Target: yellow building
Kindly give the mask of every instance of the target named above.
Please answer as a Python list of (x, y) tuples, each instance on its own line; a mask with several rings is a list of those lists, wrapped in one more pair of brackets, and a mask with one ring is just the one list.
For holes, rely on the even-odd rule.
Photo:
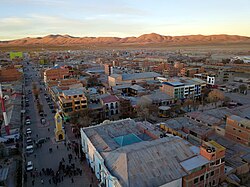
[(73, 112), (82, 110), (87, 108), (87, 99), (84, 94), (83, 89), (71, 89), (69, 90), (63, 90), (61, 96), (60, 94), (59, 99), (58, 97), (60, 107), (64, 115), (67, 116), (71, 113)]
[(56, 126), (55, 131), (55, 135), (56, 141), (61, 141), (65, 140), (65, 132), (63, 128), (62, 129), (63, 119), (60, 113), (58, 112), (57, 112), (54, 118), (55, 118), (55, 122)]

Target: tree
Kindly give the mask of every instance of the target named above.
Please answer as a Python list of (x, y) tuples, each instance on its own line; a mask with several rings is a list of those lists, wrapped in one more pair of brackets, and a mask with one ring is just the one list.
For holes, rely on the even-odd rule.
[(224, 101), (225, 97), (223, 93), (223, 92), (220, 91), (216, 89), (214, 90), (212, 90), (208, 95), (208, 101), (211, 102), (217, 103), (219, 101)]
[(137, 108), (137, 115), (142, 118), (146, 121), (147, 118), (149, 117), (150, 113), (149, 107), (151, 106), (151, 102), (147, 100), (143, 99), (141, 99), (138, 101)]
[(247, 86), (245, 84), (241, 84), (240, 86), (239, 84), (239, 90), (241, 93), (245, 93), (246, 89), (247, 91)]
[(190, 111), (190, 106), (193, 105), (193, 100), (191, 99), (186, 99), (183, 104), (183, 106), (188, 108), (188, 111)]

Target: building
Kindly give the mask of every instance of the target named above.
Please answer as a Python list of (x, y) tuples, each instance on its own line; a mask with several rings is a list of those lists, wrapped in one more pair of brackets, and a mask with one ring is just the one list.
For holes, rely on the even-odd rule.
[(135, 82), (135, 83), (144, 81), (149, 80), (155, 80), (156, 78), (161, 76), (160, 74), (153, 72), (143, 72), (145, 73), (140, 73), (126, 74), (128, 73), (120, 74), (113, 74), (108, 77), (109, 86), (115, 86), (121, 84)]
[(157, 90), (151, 93), (152, 94), (142, 96), (141, 99), (145, 101), (146, 103), (149, 102), (151, 104), (159, 106), (165, 106), (170, 105), (174, 103), (174, 98), (165, 93), (164, 93), (159, 90)]
[(72, 89), (70, 90), (63, 90), (61, 95), (60, 95), (58, 99), (59, 100), (59, 104), (61, 111), (62, 109), (63, 115), (67, 116), (71, 113), (73, 112), (82, 110), (87, 108), (87, 98), (85, 97), (83, 89)]
[(220, 69), (217, 74), (217, 78), (219, 83), (233, 82), (234, 80), (235, 75), (235, 71), (228, 69)]
[(226, 137), (227, 137), (235, 141), (239, 142), (248, 146), (250, 146), (250, 120), (245, 118), (240, 117), (235, 115), (230, 115), (232, 116), (227, 117), (226, 124)]
[(44, 82), (46, 83), (50, 80), (59, 80), (69, 78), (70, 74), (70, 72), (68, 68), (62, 67), (56, 67), (58, 66), (54, 67), (50, 69), (45, 70), (44, 73)]
[(202, 92), (202, 91), (206, 86), (206, 82), (201, 80), (201, 79), (194, 78), (192, 79), (180, 79), (180, 81), (164, 82), (162, 83), (162, 87), (159, 89), (163, 92), (174, 98), (179, 99), (187, 98), (191, 97), (192, 98), (201, 96)]
[(0, 82), (8, 82), (21, 80), (22, 76), (22, 72), (17, 69), (18, 68), (11, 67), (1, 68), (0, 66)]
[(109, 64), (104, 64), (104, 70), (105, 74), (109, 76), (109, 75), (113, 74), (113, 66)]
[(216, 81), (216, 75), (214, 74), (202, 73), (200, 74), (194, 74), (194, 77), (197, 78), (201, 79), (207, 82), (208, 85), (214, 86)]
[(187, 67), (183, 68), (182, 68), (180, 72), (181, 75), (185, 77), (194, 77), (195, 74), (202, 73), (205, 71), (204, 68), (205, 67), (195, 67), (193, 68)]
[(102, 105), (105, 109), (105, 117), (108, 118), (108, 119), (113, 117), (114, 118), (118, 116), (120, 112), (119, 107), (119, 98), (115, 95), (104, 95), (104, 96), (100, 98), (100, 101)]
[(226, 149), (222, 146), (214, 141), (208, 141), (210, 142), (205, 142), (201, 145), (200, 150), (200, 155), (184, 161), (181, 164), (183, 167), (188, 173), (188, 175), (183, 178), (183, 187), (198, 186), (219, 186), (219, 182), (220, 184), (224, 179), (225, 157), (225, 151)]
[(96, 126), (81, 128), (81, 137), (82, 149), (90, 166), (99, 180), (101, 186), (132, 187), (144, 187), (148, 186), (163, 187), (201, 186), (210, 185), (217, 186), (222, 179), (224, 174), (224, 160), (225, 148), (214, 142), (209, 142), (203, 145), (199, 148), (178, 137), (170, 135), (163, 138), (162, 132), (157, 129), (147, 122), (136, 122), (131, 119), (125, 119), (114, 122), (107, 121)]

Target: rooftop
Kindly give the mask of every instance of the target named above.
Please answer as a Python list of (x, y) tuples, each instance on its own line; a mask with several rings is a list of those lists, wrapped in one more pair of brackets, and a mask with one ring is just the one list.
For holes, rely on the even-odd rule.
[(190, 172), (194, 169), (205, 165), (209, 163), (209, 160), (204, 157), (200, 155), (198, 155), (196, 156), (191, 158), (184, 161), (180, 163), (183, 168), (188, 172)]
[(105, 97), (102, 97), (101, 99), (104, 103), (108, 103), (115, 102), (119, 101), (119, 98), (115, 95), (109, 95)]
[(157, 73), (153, 72), (144, 72), (142, 73), (125, 74), (122, 74), (122, 80), (126, 81), (127, 80), (131, 80), (142, 79), (153, 78), (160, 77), (161, 75)]
[(71, 90), (66, 90), (62, 91), (63, 94), (67, 96), (82, 95), (84, 94), (83, 89), (69, 89)]

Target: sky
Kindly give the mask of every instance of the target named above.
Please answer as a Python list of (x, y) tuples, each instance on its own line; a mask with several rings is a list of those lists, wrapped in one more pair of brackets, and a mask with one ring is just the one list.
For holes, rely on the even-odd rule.
[(172, 35), (170, 36), (202, 34), (204, 35), (219, 34), (225, 34), (250, 36), (250, 0), (0, 0), (0, 40), (8, 40), (27, 37), (34, 37), (43, 36), (51, 34), (67, 34), (80, 37), (89, 36), (114, 36), (118, 37), (137, 36), (150, 33), (157, 33), (163, 35)]

